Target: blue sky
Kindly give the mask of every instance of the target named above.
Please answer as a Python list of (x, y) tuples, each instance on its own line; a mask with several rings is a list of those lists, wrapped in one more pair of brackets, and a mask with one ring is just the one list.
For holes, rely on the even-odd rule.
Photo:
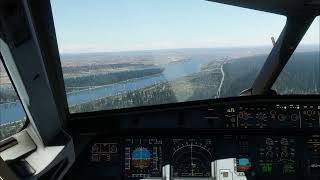
[[(270, 36), (278, 37), (285, 23), (286, 18), (283, 16), (236, 7), (210, 2), (203, 0), (92, 0), (88, 1), (80, 0), (52, 0), (51, 2), (60, 52), (91, 52), (114, 51), (142, 50), (155, 49), (186, 48), (196, 48), (253, 46), (266, 45), (271, 46)], [(309, 44), (319, 43), (319, 24), (315, 23), (302, 43)]]

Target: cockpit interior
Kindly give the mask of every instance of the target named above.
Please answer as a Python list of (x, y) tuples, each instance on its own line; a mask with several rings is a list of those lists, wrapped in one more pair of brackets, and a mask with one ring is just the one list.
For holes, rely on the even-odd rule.
[(0, 0), (0, 180), (89, 180), (268, 180), (272, 179), (287, 180), (320, 180), (320, 0), (119, 0), (115, 1), (49, 0)]

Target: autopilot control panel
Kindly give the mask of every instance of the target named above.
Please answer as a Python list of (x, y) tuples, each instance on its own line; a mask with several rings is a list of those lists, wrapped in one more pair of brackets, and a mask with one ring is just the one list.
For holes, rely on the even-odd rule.
[[(207, 108), (207, 116), (203, 117), (213, 122), (215, 128), (241, 128), (245, 129), (256, 128), (262, 129), (267, 128), (320, 128), (320, 105), (302, 104), (274, 104), (262, 105), (258, 104), (250, 105), (242, 105), (218, 107)], [(221, 119), (225, 119), (222, 122)]]

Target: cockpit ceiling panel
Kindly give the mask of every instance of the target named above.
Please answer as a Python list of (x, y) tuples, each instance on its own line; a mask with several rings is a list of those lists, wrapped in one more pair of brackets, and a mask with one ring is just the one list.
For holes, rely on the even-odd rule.
[(236, 6), (252, 9), (283, 15), (288, 16), (303, 13), (310, 13), (315, 15), (319, 15), (320, 13), (320, 0), (209, 0), (209, 1), (226, 4)]

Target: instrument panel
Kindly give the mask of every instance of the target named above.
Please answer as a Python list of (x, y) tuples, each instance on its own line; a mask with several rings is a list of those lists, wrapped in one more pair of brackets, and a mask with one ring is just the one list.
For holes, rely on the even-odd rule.
[(319, 128), (320, 126), (320, 106), (316, 105), (300, 104), (274, 104), (270, 105), (247, 105), (219, 107), (213, 107), (207, 109), (207, 115), (203, 118), (213, 121), (214, 127), (219, 128), (230, 128), (247, 129), (254, 128), (258, 129), (273, 128)]
[[(119, 172), (113, 172), (116, 178), (119, 174), (123, 175), (118, 179), (131, 180), (149, 178), (162, 178), (162, 167), (170, 164), (173, 178), (209, 178), (216, 177), (222, 173), (224, 177), (234, 176), (245, 177), (248, 179), (267, 179), (271, 177), (286, 179), (303, 179), (307, 177), (320, 177), (320, 135), (314, 135), (306, 137), (300, 136), (286, 136), (264, 135), (253, 136), (243, 135), (218, 135), (210, 136), (206, 135), (198, 136), (170, 137), (166, 136), (148, 137), (126, 137), (118, 139), (110, 139), (100, 140), (91, 144), (91, 151), (88, 155), (90, 160), (89, 164), (103, 168), (113, 165), (119, 166)], [(232, 165), (226, 167), (228, 161), (232, 162)], [(106, 151), (103, 145), (103, 144), (108, 146)], [(109, 153), (106, 159), (105, 152)], [(119, 152), (114, 150), (119, 148)]]
[(79, 166), (85, 164), (82, 168), (77, 167), (80, 178), (124, 180), (151, 179), (162, 179), (169, 169), (171, 179), (272, 179), (320, 179), (320, 104), (303, 102), (297, 103), (279, 102), (275, 103), (258, 101), (253, 103), (248, 101), (244, 103), (236, 102), (212, 104), (208, 103), (186, 106), (180, 106), (172, 108), (124, 114), (106, 117), (96, 121), (107, 126), (111, 124), (112, 129), (100, 131), (104, 133), (94, 135), (78, 161)]

